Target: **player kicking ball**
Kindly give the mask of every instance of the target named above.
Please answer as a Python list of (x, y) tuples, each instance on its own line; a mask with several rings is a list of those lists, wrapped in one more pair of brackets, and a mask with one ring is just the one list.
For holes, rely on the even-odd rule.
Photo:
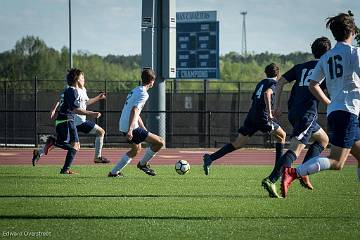
[(137, 168), (144, 172), (146, 174), (152, 176), (156, 175), (155, 171), (150, 166), (149, 162), (164, 145), (164, 142), (162, 138), (148, 131), (145, 126), (140, 116), (140, 114), (145, 104), (149, 97), (148, 90), (153, 87), (156, 77), (154, 71), (150, 69), (143, 70), (141, 75), (142, 85), (135, 88), (128, 94), (121, 115), (119, 122), (119, 130), (126, 138), (132, 148), (127, 153), (123, 155), (114, 168), (108, 173), (108, 177), (123, 177), (122, 171), (141, 150), (141, 143), (146, 142), (150, 145), (147, 149), (143, 157), (137, 165)]

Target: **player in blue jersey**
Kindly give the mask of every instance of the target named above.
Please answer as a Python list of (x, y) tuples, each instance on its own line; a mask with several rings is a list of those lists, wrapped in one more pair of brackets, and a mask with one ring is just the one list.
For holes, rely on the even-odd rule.
[[(304, 63), (295, 65), (280, 78), (276, 86), (275, 93), (274, 114), (277, 119), (281, 116), (281, 96), (284, 85), (295, 81), (291, 91), (290, 97), (288, 101), (288, 119), (293, 128), (290, 145), (289, 149), (285, 153), (275, 164), (274, 168), (270, 175), (262, 181), (262, 185), (269, 193), (270, 197), (279, 197), (276, 191), (275, 183), (281, 176), (283, 166), (290, 167), (292, 163), (298, 158), (301, 152), (309, 142), (312, 137), (314, 141), (310, 146), (302, 163), (320, 154), (328, 144), (328, 137), (324, 130), (317, 124), (317, 118), (318, 100), (312, 94), (309, 89), (309, 84), (310, 76), (314, 69), (317, 63), (319, 58), (331, 48), (331, 43), (329, 39), (325, 37), (319, 37), (311, 45), (312, 52), (315, 59)], [(306, 175), (299, 179), (301, 184), (306, 188), (311, 190), (314, 188)], [(322, 87), (325, 88), (325, 81)]]
[(69, 169), (77, 152), (80, 148), (80, 144), (78, 136), (77, 129), (74, 122), (76, 114), (85, 115), (90, 117), (97, 118), (102, 115), (98, 112), (94, 112), (83, 109), (80, 106), (80, 100), (79, 95), (77, 89), (80, 85), (80, 82), (84, 80), (84, 75), (82, 71), (78, 69), (74, 68), (70, 69), (67, 75), (67, 82), (69, 87), (64, 90), (63, 100), (60, 104), (60, 109), (57, 117), (55, 122), (57, 137), (55, 144), (56, 146), (68, 151), (67, 152), (64, 165), (60, 172), (62, 174), (73, 174), (75, 173)]
[[(327, 157), (316, 157), (309, 160), (296, 168), (284, 168), (281, 184), (282, 196), (287, 196), (288, 190), (292, 182), (298, 177), (309, 175), (325, 170), (341, 170), (345, 163), (350, 152), (356, 157), (360, 166), (360, 135), (359, 130), (360, 92), (360, 49), (355, 47), (351, 46), (352, 40), (355, 35), (356, 29), (355, 23), (351, 13), (348, 14), (342, 13), (334, 17), (329, 18), (326, 25), (331, 31), (337, 42), (335, 46), (321, 57), (310, 78), (310, 90), (318, 100), (327, 106), (327, 112), (328, 132), (331, 145), (330, 155)], [(325, 77), (330, 100), (324, 93), (320, 86)]]
[(235, 150), (239, 149), (245, 146), (249, 139), (258, 131), (265, 133), (269, 133), (277, 140), (276, 147), (276, 159), (281, 157), (286, 136), (285, 132), (274, 120), (272, 112), (272, 106), (273, 94), (279, 74), (279, 67), (273, 63), (265, 67), (265, 71), (267, 78), (262, 80), (258, 83), (252, 96), (252, 104), (242, 127), (238, 130), (239, 134), (235, 141), (227, 144), (213, 154), (205, 154), (203, 157), (203, 168), (206, 176), (209, 174), (209, 168), (212, 162)]

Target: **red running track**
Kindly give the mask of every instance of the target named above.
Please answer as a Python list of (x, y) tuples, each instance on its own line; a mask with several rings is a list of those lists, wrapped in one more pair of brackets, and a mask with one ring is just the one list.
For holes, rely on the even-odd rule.
[[(217, 159), (217, 164), (241, 165), (274, 165), (275, 149), (242, 149), (231, 153), (218, 160)], [(211, 153), (217, 149), (170, 149), (162, 149), (155, 157), (152, 161), (152, 164), (157, 165), (174, 164), (177, 160), (182, 159), (188, 160), (190, 164), (197, 165), (202, 165), (202, 156), (206, 153)], [(2, 148), (0, 151), (0, 165), (31, 165), (32, 153), (32, 149), (26, 149)], [(59, 149), (54, 149), (44, 156), (39, 160), (38, 164), (63, 165), (66, 153), (66, 151)], [(94, 151), (93, 149), (83, 148), (77, 154), (73, 164), (84, 165), (93, 164)], [(111, 164), (115, 164), (119, 159), (128, 149), (106, 148), (108, 149), (103, 149), (103, 156), (107, 158), (111, 161)], [(357, 161), (351, 154), (347, 160), (347, 164), (357, 164)], [(144, 149), (130, 164), (136, 164), (145, 151)], [(299, 159), (294, 163), (301, 163), (306, 152), (304, 150)], [(327, 149), (322, 155), (328, 155), (328, 150)]]

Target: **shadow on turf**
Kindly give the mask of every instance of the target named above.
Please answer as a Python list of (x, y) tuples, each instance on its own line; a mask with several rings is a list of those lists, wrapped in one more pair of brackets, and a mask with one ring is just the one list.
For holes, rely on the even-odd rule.
[(133, 195), (128, 194), (125, 194), (121, 195), (0, 195), (0, 198), (243, 198), (241, 199), (248, 198), (252, 199), (255, 198), (257, 199), (262, 198), (268, 198), (267, 196), (259, 195), (219, 195), (210, 194), (188, 195), (189, 194), (181, 195), (170, 195), (172, 194), (167, 195), (145, 194), (140, 195), (132, 194)]
[(144, 220), (196, 220), (200, 221), (207, 220), (237, 220), (266, 219), (301, 219), (329, 219), (329, 220), (333, 219), (340, 220), (338, 219), (351, 220), (360, 220), (360, 217), (332, 216), (274, 216), (252, 217), (234, 217), (200, 216), (191, 216), (187, 217), (177, 216), (74, 216), (70, 215), (58, 216), (44, 216), (22, 215), (18, 215), (14, 216), (8, 215), (0, 215), (0, 219), (15, 219), (42, 220), (53, 219), (60, 220), (58, 219), (69, 220), (89, 220), (93, 219), (98, 220), (98, 219), (107, 220), (105, 219), (112, 220), (139, 220), (137, 219)]

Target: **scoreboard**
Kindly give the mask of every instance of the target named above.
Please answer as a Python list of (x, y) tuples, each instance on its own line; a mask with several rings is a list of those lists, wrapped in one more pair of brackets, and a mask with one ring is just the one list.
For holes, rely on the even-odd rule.
[(210, 12), (187, 12), (177, 13), (176, 36), (176, 79), (217, 79), (220, 77), (219, 70), (219, 23), (216, 19), (216, 14), (215, 10)]

